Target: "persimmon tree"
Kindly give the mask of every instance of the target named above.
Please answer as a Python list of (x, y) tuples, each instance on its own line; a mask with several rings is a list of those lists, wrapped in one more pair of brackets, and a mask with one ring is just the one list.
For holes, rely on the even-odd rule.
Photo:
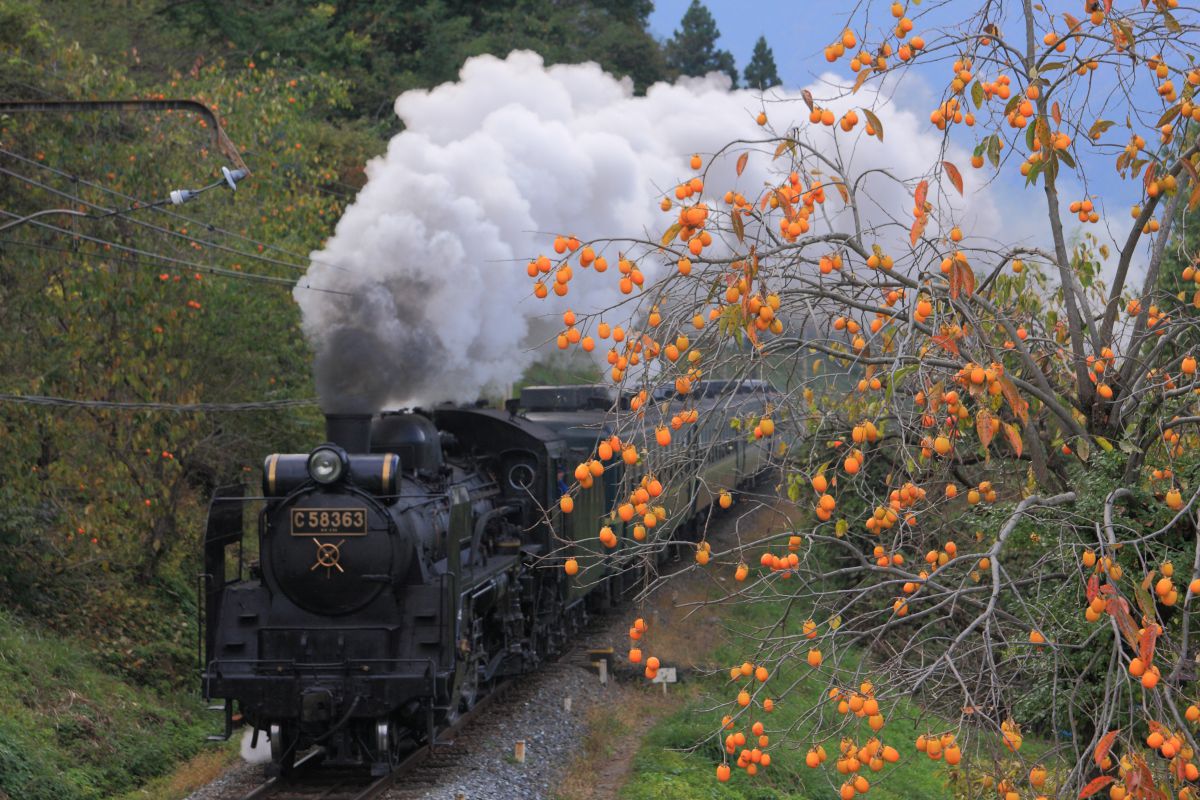
[[(779, 390), (763, 415), (739, 416), (733, 402), (721, 424), (768, 445), (780, 480), (736, 500), (784, 508), (796, 522), (784, 532), (696, 550), (697, 569), (728, 571), (730, 603), (784, 602), (780, 622), (755, 634), (758, 648), (730, 670), (727, 716), (713, 727), (725, 751), (715, 777), (727, 782), (737, 766), (752, 775), (771, 762), (757, 723), (796, 686), (776, 679), (800, 666), (827, 682), (827, 700), (805, 711), (816, 738), (792, 742), (845, 799), (868, 791), (874, 774), (901, 757), (943, 760), (956, 792), (997, 791), (1003, 796), (1196, 797), (1197, 647), (1191, 618), (1200, 588), (1196, 381), (1200, 284), (1191, 214), (1199, 201), (1195, 48), (1200, 19), (1171, 0), (1135, 3), (1087, 2), (1069, 13), (1026, 2), (924, 9), (901, 2), (863, 5), (824, 56), (846, 80), (796, 101), (763, 100), (762, 136), (691, 158), (694, 171), (665, 193), (660, 239), (602, 239), (606, 231), (565, 233), (527, 266), (536, 297), (587, 293), (589, 281), (617, 281), (629, 300), (594, 314), (568, 313), (558, 346), (607, 350), (612, 382), (635, 397), (618, 421), (627, 432), (656, 423), (666, 437), (609, 441), (575, 475), (588, 484), (608, 459), (646, 460), (647, 475), (612, 512), (624, 520), (654, 518), (633, 547), (661, 547), (652, 529), (684, 510), (655, 506), (663, 477), (684, 481), (696, 455), (661, 457), (671, 431), (697, 422), (696, 382), (706, 377), (770, 379)], [(864, 148), (905, 148), (887, 137), (887, 120), (918, 79), (939, 89), (928, 123), (942, 150), (915, 175), (880, 167), (856, 172), (849, 154)], [(985, 232), (973, 231), (961, 206), (987, 190), (1014, 192), (1022, 213)], [(888, 740), (888, 716), (909, 702), (932, 715), (928, 734), (907, 742)], [(776, 178), (767, 186), (712, 185), (713, 166), (732, 163), (739, 178), (749, 160), (771, 163)], [(1037, 759), (1022, 754), (1023, 730), (1051, 740)], [(652, 650), (636, 625), (633, 658), (641, 664)]]

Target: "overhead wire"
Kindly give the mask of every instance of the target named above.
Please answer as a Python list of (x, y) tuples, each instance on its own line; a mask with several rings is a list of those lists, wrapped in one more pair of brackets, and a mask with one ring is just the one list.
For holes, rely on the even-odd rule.
[[(28, 176), (0, 167), (0, 174), (6, 174), (54, 195), (68, 199), (102, 212), (100, 215), (90, 217), (96, 219), (114, 216), (121, 216), (134, 224), (166, 235), (225, 252), (244, 258), (257, 260), (295, 270), (304, 271), (308, 267), (290, 263), (244, 251), (157, 225), (131, 216), (131, 212), (154, 207), (150, 205), (140, 205), (132, 207), (126, 211), (114, 210), (36, 180)], [(212, 185), (222, 185), (222, 181)]]
[[(265, 181), (281, 186), (294, 184), (306, 187), (322, 194), (326, 194), (339, 200), (347, 201), (352, 200), (361, 187), (355, 187), (340, 181), (335, 181), (341, 186), (351, 189), (354, 193), (344, 192), (307, 180), (303, 180), (289, 176), (283, 177), (268, 173), (261, 174), (255, 170), (252, 175)], [(107, 131), (112, 136), (127, 143), (136, 144), (138, 140), (134, 137), (117, 129)]]
[[(154, 206), (134, 196), (89, 180), (69, 172), (5, 149), (0, 147), (0, 154), (47, 171), (72, 181), (133, 203), (138, 203), (159, 213), (196, 227), (201, 227), (209, 231), (239, 240), (305, 262), (301, 264), (288, 264), (288, 266), (306, 269), (309, 262), (322, 264), (340, 270), (347, 269), (339, 265), (295, 252), (281, 246), (261, 241), (237, 232), (217, 226), (210, 222), (183, 214), (162, 205)], [(241, 256), (271, 263), (287, 264), (255, 253), (248, 253), (237, 251)], [(263, 178), (257, 173), (253, 173), (251, 178)]]
[[(48, 171), (61, 177), (132, 203), (128, 209), (108, 208), (18, 173), (0, 167), (0, 171), (45, 191), (82, 204), (101, 213), (80, 216), (95, 220), (118, 216), (154, 231), (245, 258), (295, 269), (306, 269), (305, 264), (295, 264), (187, 235), (129, 216), (133, 211), (152, 210), (189, 224), (303, 261), (311, 260), (306, 256), (165, 208), (170, 200), (149, 202), (0, 147), (0, 154)], [(316, 398), (305, 398), (235, 403), (170, 403), (151, 401), (121, 401), (91, 400), (42, 395), (0, 393), (0, 402), (40, 406), (137, 411), (162, 411), (181, 413), (276, 411), (320, 405)], [(292, 288), (346, 295), (351, 293), (314, 287), (274, 276), (236, 271), (152, 252), (31, 219), (31, 224), (95, 244), (116, 249), (124, 254), (124, 260), (138, 264), (170, 263), (203, 273), (282, 285)], [(85, 253), (76, 248), (57, 247), (43, 243), (0, 238), (0, 245), (28, 247), (78, 256), (105, 257), (107, 253)], [(0, 213), (10, 218), (22, 218), (19, 214), (0, 208)], [(197, 191), (203, 192), (221, 185), (225, 182), (219, 181)], [(342, 199), (351, 199), (337, 192), (328, 191)], [(345, 269), (339, 265), (329, 264), (338, 269)]]
[[(0, 246), (10, 246), (27, 248), (76, 256), (77, 257), (102, 258), (111, 255), (102, 251), (98, 252), (85, 251), (78, 247), (60, 247), (40, 242), (4, 238), (0, 238)], [(127, 263), (131, 263), (141, 266), (160, 266), (159, 262), (140, 258), (136, 255), (122, 255), (123, 260)], [(235, 272), (235, 275), (223, 276), (228, 277), (242, 276), (254, 279), (256, 273)], [(160, 254), (153, 254), (154, 259), (171, 258)], [(312, 291), (323, 291), (314, 287)], [(287, 281), (281, 277), (280, 281)]]
[(138, 411), (167, 411), (180, 413), (235, 412), (286, 410), (303, 407), (318, 406), (317, 398), (307, 398), (237, 403), (171, 403), (148, 401), (116, 401), (73, 399), (53, 396), (0, 393), (0, 402), (20, 403), (26, 405)]
[[(353, 296), (355, 293), (303, 285), (290, 279), (250, 272), (237, 271), (152, 252), (74, 231), (41, 221), (31, 220), (30, 224), (125, 252), (181, 266), (199, 272), (237, 279), (243, 279), (312, 291), (349, 296)], [(0, 214), (18, 219), (21, 215), (0, 208)]]

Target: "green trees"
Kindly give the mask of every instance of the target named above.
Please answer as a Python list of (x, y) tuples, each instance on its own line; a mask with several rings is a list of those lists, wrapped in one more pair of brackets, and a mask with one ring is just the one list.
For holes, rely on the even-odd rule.
[(638, 91), (667, 76), (661, 48), (645, 28), (653, 4), (644, 0), (502, 0), (485, 4), (455, 0), (422, 0), (399, 5), (379, 0), (352, 4), (316, 3), (291, 0), (270, 4), (198, 0), (167, 6), (162, 16), (214, 49), (232, 44), (235, 53), (247, 58), (276, 53), (311, 72), (326, 72), (346, 78), (355, 88), (351, 101), (341, 114), (392, 123), (391, 104), (402, 91), (452, 80), (467, 57), (484, 53), (504, 55), (514, 49), (531, 49), (541, 54), (548, 64), (594, 60), (611, 73), (631, 76)]
[(766, 41), (765, 37), (760, 36), (755, 45), (751, 60), (747, 65), (743, 74), (745, 85), (750, 88), (762, 91), (781, 84), (772, 52)]
[(712, 15), (699, 0), (693, 0), (680, 22), (680, 27), (666, 44), (666, 65), (673, 75), (701, 76), (713, 71), (728, 73), (734, 88), (738, 83), (738, 75), (732, 54), (725, 50), (717, 49), (716, 42), (720, 34)]

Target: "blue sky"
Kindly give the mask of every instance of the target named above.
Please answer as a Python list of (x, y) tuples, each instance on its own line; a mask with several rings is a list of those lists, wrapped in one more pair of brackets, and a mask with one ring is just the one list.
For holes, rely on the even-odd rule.
[[(806, 85), (816, 64), (824, 64), (818, 42), (829, 40), (845, 26), (846, 14), (832, 15), (827, 12), (840, 4), (835, 1), (823, 3), (808, 1), (757, 0), (753, 2), (740, 2), (736, 0), (709, 0), (706, 5), (716, 20), (721, 35), (718, 46), (733, 53), (740, 72), (750, 60), (754, 44), (759, 36), (765, 36), (772, 49), (781, 78), (787, 87)], [(650, 30), (661, 39), (668, 39), (676, 29), (691, 0), (656, 0), (650, 19)]]
[[(881, 27), (893, 24), (885, 0), (870, 3), (800, 0), (757, 0), (748, 3), (735, 0), (706, 0), (721, 33), (718, 46), (733, 53), (740, 73), (748, 62), (758, 36), (765, 36), (771, 48), (785, 89), (811, 85), (822, 72), (850, 76), (846, 58), (830, 66), (823, 57), (823, 46), (838, 37), (853, 13), (860, 29), (863, 14), (869, 14), (875, 42)], [(1088, 178), (1087, 195), (1104, 204), (1104, 222), (1112, 225), (1106, 233), (1105, 224), (1085, 226), (1090, 233), (1123, 240), (1130, 224), (1129, 208), (1140, 194), (1140, 187), (1118, 178), (1113, 164), (1116, 153), (1087, 147), (1077, 154)], [(1011, 161), (996, 174), (990, 190), (999, 205), (1027, 218), (1032, 228), (1047, 229), (1044, 214), (1029, 209), (1044, 208), (1044, 195), (1040, 188), (1028, 188)], [(924, 116), (935, 106), (946, 86), (948, 62), (926, 59), (929, 63), (920, 64), (901, 78), (911, 88), (900, 105)], [(919, 0), (908, 0), (909, 13), (928, 40), (936, 39), (935, 25), (959, 23), (981, 4), (956, 1), (919, 5)], [(1146, 70), (1138, 69), (1135, 96), (1148, 124), (1134, 126), (1153, 149), (1158, 143), (1149, 126), (1163, 109)], [(650, 30), (660, 39), (670, 38), (691, 0), (656, 0), (650, 19)], [(1085, 129), (1099, 116), (1119, 122), (1103, 139), (1109, 145), (1123, 146), (1130, 136), (1122, 124), (1129, 109), (1119, 100), (1105, 108), (1089, 109), (1087, 120), (1074, 120)], [(1082, 3), (1048, 0), (1039, 27), (1050, 19), (1062, 30), (1061, 12), (1080, 15)], [(1065, 174), (1060, 181), (1063, 206), (1086, 195), (1082, 182)], [(990, 132), (980, 128), (955, 131), (952, 138), (962, 147), (972, 148), (978, 137)], [(1102, 70), (1095, 75), (1094, 97), (1103, 97), (1112, 86), (1112, 78)], [(1005, 32), (1020, 22), (1013, 10), (1000, 10), (1011, 18), (997, 20)], [(995, 68), (980, 67), (976, 74), (984, 80), (994, 76)], [(1014, 41), (1023, 40), (1019, 30), (1012, 31)]]

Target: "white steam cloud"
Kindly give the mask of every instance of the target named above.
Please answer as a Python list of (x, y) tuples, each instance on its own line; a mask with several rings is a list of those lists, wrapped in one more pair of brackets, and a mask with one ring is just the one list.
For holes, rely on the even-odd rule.
[[(692, 153), (711, 154), (733, 140), (761, 140), (766, 136), (754, 119), (764, 104), (757, 92), (729, 91), (727, 79), (717, 75), (652, 86), (643, 97), (634, 96), (630, 81), (616, 79), (594, 64), (545, 66), (537, 54), (518, 51), (503, 59), (483, 55), (465, 62), (458, 82), (401, 95), (394, 106), (406, 129), (392, 139), (385, 154), (367, 164), (367, 182), (322, 251), (314, 252), (305, 285), (333, 292), (296, 289), (305, 331), (315, 350), (317, 387), (326, 411), (373, 410), (387, 406), (477, 399), (483, 391), (514, 382), (537, 355), (531, 349), (553, 332), (549, 319), (569, 306), (580, 312), (603, 308), (618, 299), (615, 246), (604, 253), (614, 268), (601, 278), (577, 269), (569, 297), (536, 301), (524, 266), (530, 257), (549, 250), (554, 234), (656, 238), (670, 220), (657, 206), (662, 194), (693, 174), (687, 162)], [(921, 173), (942, 158), (955, 158), (968, 174), (966, 153), (940, 154), (943, 142), (918, 115), (889, 106), (880, 110), (886, 145), (859, 135), (812, 131), (813, 140), (851, 162), (855, 173), (880, 167), (903, 179)], [(737, 178), (732, 155), (708, 170), (706, 194), (718, 196), (733, 187), (755, 197), (774, 169), (768, 147)], [(862, 213), (880, 222), (911, 213), (911, 197), (901, 185), (882, 180)], [(806, 129), (808, 112), (799, 94), (774, 91), (766, 110), (779, 131), (792, 119)], [(990, 203), (970, 173), (964, 220), (986, 235)], [(838, 112), (876, 102), (867, 86), (856, 95), (828, 105)], [(640, 263), (648, 282), (655, 278), (654, 263)], [(812, 90), (817, 95), (830, 94), (828, 85)]]
[(252, 746), (254, 730), (248, 728), (244, 731), (240, 747), (240, 753), (243, 760), (248, 763), (255, 764), (267, 763), (271, 760), (270, 742), (266, 731), (259, 731), (257, 746)]

